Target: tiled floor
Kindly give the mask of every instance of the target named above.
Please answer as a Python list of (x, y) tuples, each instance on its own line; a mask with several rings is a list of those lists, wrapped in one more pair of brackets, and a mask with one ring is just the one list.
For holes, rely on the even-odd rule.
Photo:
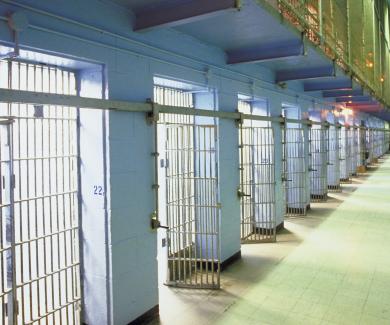
[(238, 324), (309, 324), (370, 324), (375, 325), (390, 324), (390, 157), (386, 157), (376, 170), (372, 170), (367, 176), (361, 176), (351, 184), (344, 187), (343, 193), (334, 194), (328, 203), (315, 204), (307, 217), (290, 219), (286, 223), (286, 230), (278, 236), (278, 242), (273, 244), (246, 245), (242, 247), (243, 258), (222, 274), (222, 289), (218, 291), (186, 290), (163, 287), (160, 294), (161, 324)]

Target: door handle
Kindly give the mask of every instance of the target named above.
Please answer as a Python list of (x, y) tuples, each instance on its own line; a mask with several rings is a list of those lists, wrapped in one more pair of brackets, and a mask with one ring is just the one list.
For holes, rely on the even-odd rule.
[(252, 195), (248, 194), (247, 194), (240, 190), (237, 190), (237, 196), (240, 198), (245, 197), (249, 197)]

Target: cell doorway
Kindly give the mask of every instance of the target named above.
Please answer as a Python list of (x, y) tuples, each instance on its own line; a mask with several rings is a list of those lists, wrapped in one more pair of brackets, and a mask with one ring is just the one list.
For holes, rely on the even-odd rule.
[[(274, 136), (275, 135), (269, 121), (243, 120), (239, 127), (240, 169), (240, 184), (239, 195), (241, 202), (241, 243), (272, 242), (276, 240), (276, 211), (275, 188), (275, 157)], [(268, 115), (267, 103), (265, 100), (249, 98), (241, 96), (238, 101), (238, 111), (245, 114)]]
[[(158, 229), (158, 252), (159, 280), (160, 284), (177, 287), (218, 289), (220, 285), (220, 212), (218, 182), (218, 160), (217, 123), (214, 118), (182, 114), (161, 114), (157, 127), (157, 132), (159, 159), (158, 177), (159, 187), (159, 218), (163, 228)], [(214, 92), (206, 89), (194, 87), (190, 85), (159, 78), (155, 78), (154, 95), (154, 100), (157, 104), (189, 108), (200, 107), (214, 109)]]

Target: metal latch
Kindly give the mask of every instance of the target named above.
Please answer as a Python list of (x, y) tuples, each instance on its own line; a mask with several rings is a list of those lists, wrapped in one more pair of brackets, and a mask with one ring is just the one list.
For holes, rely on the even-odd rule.
[(148, 123), (151, 124), (156, 124), (159, 120), (159, 113), (158, 104), (153, 102), (151, 99), (147, 99), (146, 102), (151, 105), (151, 109), (152, 108), (151, 112), (147, 113), (146, 118)]
[(252, 195), (248, 194), (245, 193), (239, 189), (237, 191), (237, 196), (240, 198), (245, 197), (249, 197)]
[[(5, 316), (7, 317), (11, 316), (9, 314), (10, 310), (9, 312), (9, 306), (13, 306), (8, 304), (10, 303), (4, 303), (3, 305), (3, 309), (5, 313)], [(19, 301), (16, 301), (16, 304), (14, 304), (14, 311), (13, 311), (15, 315), (19, 315)]]
[(154, 211), (151, 216), (151, 228), (154, 230), (159, 228), (168, 229), (170, 228), (167, 226), (162, 226), (159, 219), (158, 218), (157, 213), (158, 212)]
[(246, 116), (242, 113), (239, 113), (239, 117), (238, 120), (237, 118), (235, 122), (237, 127), (239, 127), (243, 125), (244, 123), (244, 118), (245, 120), (244, 116)]

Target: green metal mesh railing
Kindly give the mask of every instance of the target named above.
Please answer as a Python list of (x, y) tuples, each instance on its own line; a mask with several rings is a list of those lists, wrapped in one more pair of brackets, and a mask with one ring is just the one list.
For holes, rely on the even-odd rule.
[(390, 36), (389, 29), (389, 21), (390, 11), (387, 0), (257, 0), (260, 2), (268, 4), (280, 13), (284, 20), (289, 22), (305, 35), (309, 40), (322, 49), (324, 53), (371, 92), (375, 97), (386, 105), (390, 107), (390, 91), (389, 40)]

